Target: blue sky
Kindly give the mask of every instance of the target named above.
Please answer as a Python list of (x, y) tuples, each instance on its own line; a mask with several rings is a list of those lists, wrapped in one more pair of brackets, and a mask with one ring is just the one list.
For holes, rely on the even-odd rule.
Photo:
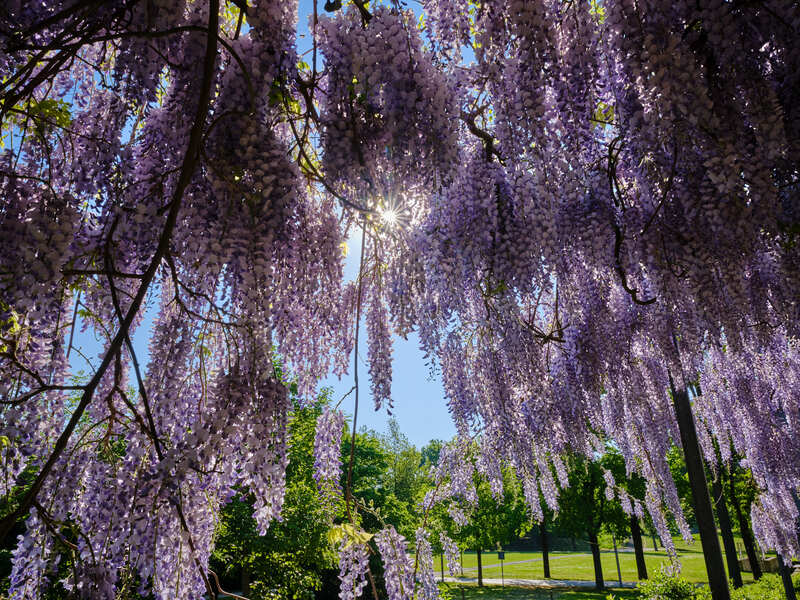
[[(417, 333), (411, 333), (406, 339), (393, 335), (392, 415), (398, 422), (401, 431), (408, 437), (410, 442), (419, 448), (432, 439), (450, 440), (455, 434), (455, 428), (449, 414), (439, 373), (432, 376), (419, 345)], [(380, 433), (387, 431), (388, 413), (385, 407), (375, 412), (368, 376), (366, 332), (362, 321), (358, 352), (359, 362), (359, 402), (358, 429), (363, 425)], [(351, 281), (357, 278), (360, 237), (358, 233), (347, 241), (348, 249), (345, 261), (345, 280)], [(320, 387), (333, 387), (332, 401), (336, 402), (353, 388), (352, 361), (351, 357), (349, 374), (340, 381), (333, 375), (321, 381)], [(342, 402), (342, 409), (352, 417), (355, 396), (351, 394)]]

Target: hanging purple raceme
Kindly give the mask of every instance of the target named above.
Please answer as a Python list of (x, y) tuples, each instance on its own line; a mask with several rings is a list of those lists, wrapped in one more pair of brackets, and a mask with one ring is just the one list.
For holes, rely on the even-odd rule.
[(455, 576), (459, 571), (459, 566), (460, 552), (457, 545), (443, 530), (440, 534), (440, 540), (446, 559), (449, 572), (451, 576)]
[(366, 319), (368, 339), (368, 350), (367, 354), (370, 378), (370, 387), (376, 411), (385, 405), (390, 411), (392, 407), (391, 389), (392, 375), (392, 364), (391, 360), (392, 348), (392, 343), (388, 320), (389, 316), (384, 301), (376, 292), (368, 304)]
[(332, 409), (327, 405), (317, 419), (314, 443), (314, 478), (321, 494), (326, 495), (335, 492), (340, 492), (341, 464), (341, 440), (345, 425), (344, 415), (341, 411)]
[(429, 533), (420, 526), (416, 531), (415, 537), (416, 543), (416, 572), (417, 590), (416, 597), (421, 600), (434, 600), (439, 598), (439, 591), (434, 571), (432, 547), (429, 538)]
[(339, 549), (339, 571), (340, 589), (339, 596), (340, 600), (355, 600), (361, 597), (362, 592), (367, 583), (368, 559), (368, 547), (364, 544), (344, 541)]
[(405, 538), (396, 531), (393, 526), (389, 525), (374, 536), (375, 541), (382, 558), (384, 569), (384, 576), (386, 584), (386, 590), (389, 600), (411, 600), (414, 593), (414, 572), (412, 560), (407, 553), (406, 542)]

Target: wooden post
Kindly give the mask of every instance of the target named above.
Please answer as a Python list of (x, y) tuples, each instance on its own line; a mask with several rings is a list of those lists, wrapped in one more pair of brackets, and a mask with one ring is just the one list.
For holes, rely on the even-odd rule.
[(646, 564), (643, 549), (642, 533), (640, 528), (639, 519), (637, 515), (633, 513), (630, 517), (631, 536), (633, 540), (637, 569), (637, 575), (639, 580), (646, 580), (648, 577)]
[(797, 600), (797, 596), (794, 587), (791, 575), (791, 570), (790, 566), (786, 564), (780, 554), (776, 557), (778, 558), (779, 568), (787, 600)]
[(740, 588), (743, 584), (740, 570), (736, 553), (735, 546), (727, 504), (721, 479), (723, 466), (719, 460), (718, 468), (719, 470), (712, 482), (712, 489), (713, 499), (716, 509), (716, 513), (719, 521), (722, 540), (724, 545), (729, 577), (733, 583), (733, 588)]
[(670, 374), (670, 383), (673, 401), (687, 468), (695, 514), (699, 529), (704, 558), (713, 600), (730, 600), (730, 594), (712, 508), (695, 426), (687, 389), (676, 390)]
[(551, 578), (549, 558), (549, 542), (545, 518), (539, 525), (542, 548), (544, 578), (547, 579)]

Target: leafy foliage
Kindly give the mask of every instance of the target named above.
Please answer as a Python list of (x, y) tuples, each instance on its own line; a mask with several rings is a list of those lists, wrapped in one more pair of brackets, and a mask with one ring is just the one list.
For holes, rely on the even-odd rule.
[(217, 529), (212, 564), (219, 568), (224, 580), (237, 588), (248, 579), (250, 598), (261, 600), (273, 599), (304, 600), (314, 598), (314, 591), (321, 588), (323, 572), (335, 566), (334, 545), (330, 543), (328, 523), (331, 509), (318, 501), (318, 492), (313, 476), (313, 441), (317, 415), (321, 412), (318, 406), (296, 408), (289, 423), (289, 461), (287, 466), (286, 497), (281, 521), (274, 522), (264, 535), (259, 535), (257, 524), (253, 517), (252, 497), (244, 490), (223, 508), (220, 523)]
[(637, 588), (639, 591), (643, 600), (707, 600), (710, 596), (707, 591), (696, 587), (695, 585), (683, 579), (678, 575), (667, 571), (662, 570), (650, 579), (639, 583)]

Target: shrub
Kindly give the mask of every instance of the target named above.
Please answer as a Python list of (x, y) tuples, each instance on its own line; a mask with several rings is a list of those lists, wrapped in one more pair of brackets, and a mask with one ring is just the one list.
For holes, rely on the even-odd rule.
[(638, 585), (638, 589), (641, 595), (642, 600), (704, 600), (707, 596), (706, 590), (697, 587), (690, 582), (682, 578), (678, 575), (667, 570), (662, 570), (650, 580), (643, 581)]
[(759, 581), (731, 591), (731, 600), (786, 600), (786, 597), (780, 576), (773, 574), (765, 574)]

